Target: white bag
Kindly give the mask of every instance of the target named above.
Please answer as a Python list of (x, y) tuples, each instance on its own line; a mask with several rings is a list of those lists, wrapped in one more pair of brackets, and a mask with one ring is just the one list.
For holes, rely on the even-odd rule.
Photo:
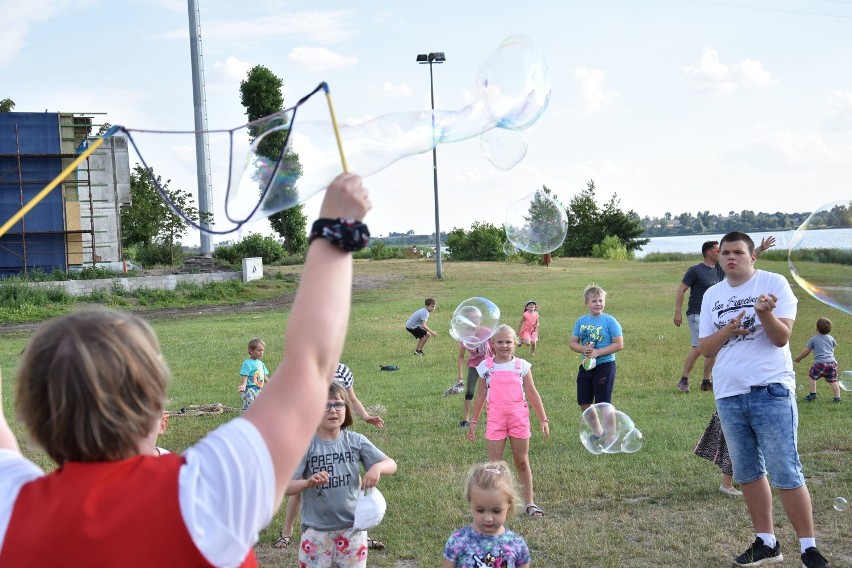
[(354, 531), (371, 529), (377, 526), (382, 520), (386, 511), (387, 506), (385, 498), (376, 487), (359, 492), (358, 498), (355, 511), (353, 527)]

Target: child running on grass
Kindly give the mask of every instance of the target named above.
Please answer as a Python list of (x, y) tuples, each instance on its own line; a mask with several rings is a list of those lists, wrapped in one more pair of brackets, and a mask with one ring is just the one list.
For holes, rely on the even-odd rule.
[(814, 355), (814, 362), (808, 371), (809, 381), (809, 393), (804, 400), (813, 401), (817, 399), (817, 381), (823, 377), (833, 390), (833, 402), (837, 403), (841, 402), (840, 389), (837, 377), (837, 362), (834, 354), (837, 344), (836, 340), (830, 335), (832, 328), (832, 322), (827, 318), (818, 318), (816, 328), (818, 333), (808, 340), (805, 350), (794, 359), (796, 363), (800, 362), (813, 351)]
[[(72, 313), (41, 325), (26, 346), (16, 380), (15, 412), (29, 437), (59, 466), (47, 474), (21, 454), (15, 434), (0, 411), (0, 566), (121, 566), (127, 568), (155, 566), (255, 566), (254, 545), (280, 505), (295, 470), (324, 416), (329, 384), (346, 338), (351, 300), (353, 262), (351, 252), (363, 248), (370, 238), (365, 224), (358, 222), (370, 208), (370, 201), (358, 175), (342, 174), (327, 188), (307, 252), (305, 269), (288, 321), (283, 361), (264, 393), (243, 414), (212, 431), (182, 454), (153, 455), (164, 407), (170, 373), (154, 331), (146, 321), (134, 314), (105, 309)], [(364, 483), (374, 485), (377, 477), (368, 475)]]
[(265, 342), (258, 338), (252, 338), (248, 344), (248, 350), (249, 358), (243, 362), (240, 370), (241, 384), (238, 389), (241, 394), (242, 402), (242, 410), (247, 410), (260, 393), (269, 377), (269, 372), (264, 363), (260, 360), (265, 351)]
[(486, 441), (489, 461), (501, 461), (508, 438), (525, 502), (525, 513), (532, 517), (543, 517), (544, 511), (534, 503), (532, 471), (529, 461), (529, 440), (531, 436), (529, 405), (536, 411), (545, 440), (549, 435), (549, 426), (541, 398), (535, 386), (529, 362), (514, 356), (517, 339), (514, 328), (503, 323), (497, 329), (492, 339), (492, 345), (495, 355), (484, 360), (476, 367), (479, 377), (473, 409), (473, 418), (469, 423), (468, 437), (471, 442), (476, 441), (476, 430), (479, 417), (487, 403)]
[[(306, 568), (315, 567), (360, 568), (367, 566), (368, 545), (366, 532), (352, 530), (359, 491), (376, 487), (382, 475), (396, 473), (397, 463), (376, 448), (364, 435), (346, 430), (353, 422), (351, 404), (344, 388), (335, 382), (329, 386), (326, 412), (306, 453), (295, 469), (296, 475), (286, 491), (288, 495), (302, 494), (301, 516), (302, 530), (299, 552), (299, 565)], [(366, 471), (361, 478), (361, 464)]]
[(536, 350), (538, 338), (538, 331), (539, 315), (537, 305), (535, 301), (529, 300), (525, 305), (523, 314), (518, 327), (518, 334), (520, 345), (530, 345), (530, 356), (534, 355)]
[(511, 473), (505, 461), (495, 461), (474, 466), (469, 472), (466, 483), (465, 494), (471, 509), (472, 524), (455, 531), (449, 538), (444, 548), (442, 568), (476, 568), (494, 566), (505, 568), (524, 568), (530, 565), (531, 559), (529, 548), (522, 537), (504, 526), (506, 520), (514, 514), (519, 500)]
[(430, 329), (426, 324), (431, 313), (436, 309), (437, 305), (435, 300), (428, 297), (425, 301), (425, 307), (419, 309), (412, 314), (408, 319), (405, 325), (407, 331), (413, 335), (417, 340), (416, 348), (414, 354), (420, 357), (424, 355), (423, 349), (430, 336), (437, 336), (437, 332)]

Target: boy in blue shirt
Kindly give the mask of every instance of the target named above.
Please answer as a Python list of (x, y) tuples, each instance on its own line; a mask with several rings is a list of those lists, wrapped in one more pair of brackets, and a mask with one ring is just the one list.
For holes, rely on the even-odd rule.
[(253, 403), (268, 379), (269, 372), (264, 363), (260, 360), (264, 353), (265, 349), (265, 344), (260, 338), (253, 338), (248, 345), (248, 350), (249, 358), (242, 363), (240, 374), (242, 382), (238, 389), (241, 394), (242, 400), (242, 410), (247, 410), (249, 406)]

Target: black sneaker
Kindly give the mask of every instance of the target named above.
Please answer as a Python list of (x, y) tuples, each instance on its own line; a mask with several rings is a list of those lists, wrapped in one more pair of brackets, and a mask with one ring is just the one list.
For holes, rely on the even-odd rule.
[(832, 402), (836, 403), (840, 403), (841, 402), (841, 398), (839, 397), (834, 397), (832, 401)]
[(682, 378), (678, 384), (677, 387), (678, 390), (683, 393), (689, 393), (690, 391), (688, 384), (688, 380)]
[(741, 567), (755, 567), (767, 564), (779, 563), (783, 561), (783, 556), (780, 551), (780, 544), (777, 540), (774, 548), (767, 547), (760, 537), (756, 537), (754, 543), (742, 554), (734, 559), (733, 565)]
[(469, 427), (469, 423), (467, 420), (463, 420), (459, 422), (459, 428), (467, 428)]
[(701, 391), (712, 391), (713, 389), (712, 381), (708, 379), (703, 379), (701, 385)]
[(422, 357), (424, 354), (425, 353), (421, 350), (415, 350), (414, 354)]
[(818, 397), (817, 393), (809, 393), (805, 398), (806, 401), (813, 401), (817, 399)]
[(809, 547), (801, 555), (801, 559), (803, 564), (803, 568), (820, 568), (824, 567), (828, 568), (829, 566), (827, 559), (822, 556), (816, 547)]

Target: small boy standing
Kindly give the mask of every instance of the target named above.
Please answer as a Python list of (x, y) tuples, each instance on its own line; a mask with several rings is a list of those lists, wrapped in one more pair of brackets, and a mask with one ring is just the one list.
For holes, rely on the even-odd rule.
[(241, 394), (242, 400), (242, 410), (246, 410), (254, 401), (267, 381), (270, 373), (264, 363), (260, 360), (264, 353), (265, 349), (265, 344), (260, 338), (252, 338), (248, 345), (248, 350), (249, 358), (242, 363), (240, 374), (242, 382), (238, 389)]
[(800, 362), (813, 351), (814, 355), (814, 362), (808, 372), (810, 388), (805, 400), (814, 402), (818, 397), (816, 391), (817, 381), (823, 377), (831, 387), (834, 395), (833, 402), (837, 403), (841, 402), (839, 385), (837, 381), (837, 363), (834, 354), (837, 344), (836, 340), (829, 334), (832, 329), (832, 322), (827, 318), (818, 318), (816, 328), (818, 333), (808, 340), (805, 350), (794, 359), (796, 363)]
[(417, 340), (417, 344), (414, 354), (420, 356), (424, 356), (423, 348), (431, 335), (436, 337), (437, 333), (429, 328), (426, 323), (430, 315), (436, 308), (436, 303), (434, 299), (428, 298), (425, 301), (425, 307), (414, 312), (408, 319), (405, 325), (407, 331), (413, 335)]
[(580, 317), (575, 324), (570, 341), (571, 350), (583, 355), (583, 360), (579, 367), (577, 377), (577, 403), (583, 411), (594, 403), (611, 402), (616, 372), (615, 353), (623, 348), (623, 334), (621, 324), (613, 317), (604, 313), (606, 298), (606, 292), (598, 286), (589, 284), (584, 291), (584, 300), (590, 314)]

